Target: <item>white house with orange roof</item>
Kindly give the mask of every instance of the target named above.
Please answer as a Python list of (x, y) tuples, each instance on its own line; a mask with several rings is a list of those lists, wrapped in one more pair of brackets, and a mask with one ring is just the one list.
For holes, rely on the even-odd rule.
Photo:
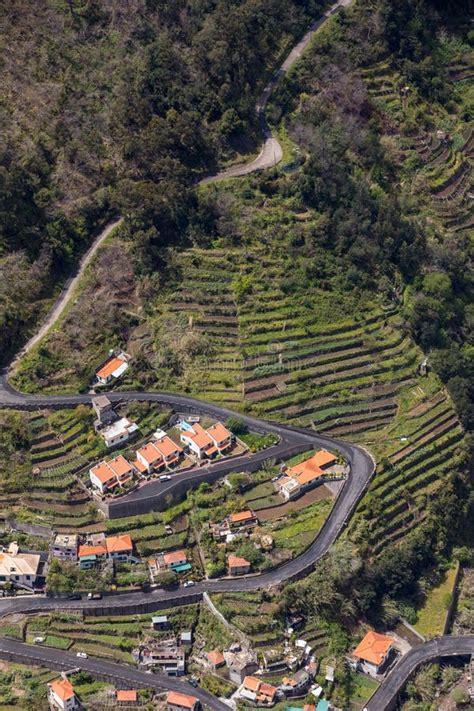
[(133, 542), (130, 535), (125, 533), (114, 536), (110, 536), (106, 538), (105, 543), (108, 557), (113, 560), (120, 561), (129, 561), (133, 559)]
[(171, 466), (179, 460), (183, 454), (183, 449), (168, 436), (165, 435), (154, 441), (154, 445), (161, 453), (164, 462), (166, 466)]
[(168, 436), (166, 435), (160, 439), (150, 442), (142, 447), (136, 452), (137, 458), (137, 467), (141, 472), (150, 474), (154, 471), (158, 471), (166, 466), (171, 466), (177, 463), (183, 454), (183, 449)]
[(251, 569), (251, 563), (245, 558), (229, 554), (227, 558), (228, 569), (229, 575), (234, 576), (240, 575), (244, 575), (249, 573)]
[(117, 355), (111, 355), (99, 368), (96, 372), (96, 376), (97, 380), (101, 385), (105, 385), (122, 376), (129, 367), (128, 358), (125, 353), (120, 353)]
[(218, 450), (212, 439), (204, 428), (198, 423), (194, 423), (191, 428), (181, 432), (180, 437), (180, 441), (189, 448), (192, 453), (200, 459), (207, 457), (211, 457), (217, 454)]
[(187, 557), (185, 551), (181, 550), (176, 551), (172, 551), (164, 554), (162, 558), (164, 567), (169, 570), (173, 570), (187, 564)]
[(132, 465), (121, 455), (108, 462), (104, 461), (91, 468), (89, 472), (91, 484), (103, 494), (111, 491), (118, 486), (122, 486), (133, 479), (134, 469)]
[(150, 442), (136, 451), (138, 465), (144, 468), (143, 473), (151, 473), (164, 467), (163, 455), (160, 450), (156, 447), (154, 442)]
[(193, 423), (192, 426), (185, 423), (180, 424), (182, 428), (185, 426), (180, 435), (181, 442), (187, 446), (192, 453), (200, 459), (207, 458), (211, 458), (217, 454), (226, 452), (231, 446), (235, 436), (221, 423), (217, 422), (206, 430), (198, 423)]
[(231, 447), (234, 440), (234, 436), (221, 422), (217, 422), (207, 429), (207, 433), (211, 438), (214, 444), (220, 453), (223, 453)]
[(394, 640), (389, 636), (378, 633), (370, 629), (354, 650), (349, 660), (354, 669), (358, 669), (374, 677), (380, 676), (386, 668), (395, 651), (394, 644)]
[(48, 699), (51, 709), (59, 709), (62, 711), (74, 711), (75, 709), (79, 709), (79, 703), (74, 691), (73, 686), (67, 678), (63, 677), (55, 680), (48, 684), (49, 690), (48, 695)]
[(311, 457), (291, 467), (283, 468), (285, 476), (277, 480), (275, 485), (282, 497), (286, 500), (291, 500), (297, 497), (321, 483), (325, 482), (326, 471), (337, 463), (337, 457), (326, 450), (320, 450)]

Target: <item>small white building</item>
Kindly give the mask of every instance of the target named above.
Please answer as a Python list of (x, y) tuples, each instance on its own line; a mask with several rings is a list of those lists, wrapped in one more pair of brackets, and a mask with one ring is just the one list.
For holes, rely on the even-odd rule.
[(111, 448), (121, 443), (126, 441), (135, 436), (139, 429), (137, 424), (131, 422), (127, 417), (123, 417), (100, 429), (99, 433), (103, 438), (107, 447)]
[(49, 689), (48, 698), (51, 709), (59, 709), (62, 711), (74, 711), (75, 709), (79, 709), (79, 704), (72, 685), (67, 678), (60, 678), (48, 684)]
[(128, 356), (123, 352), (116, 355), (111, 355), (100, 367), (96, 372), (96, 376), (97, 380), (100, 384), (105, 385), (116, 379), (120, 378), (128, 368)]

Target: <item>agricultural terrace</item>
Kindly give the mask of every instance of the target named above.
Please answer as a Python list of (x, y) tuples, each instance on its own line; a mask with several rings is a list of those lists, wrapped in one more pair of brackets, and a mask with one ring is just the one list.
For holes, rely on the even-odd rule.
[[(15, 413), (16, 427), (22, 430), (22, 437), (16, 458), (12, 459), (14, 466), (10, 466), (9, 461), (0, 462), (0, 471), (2, 478), (1, 517), (18, 519), (27, 522), (37, 523), (60, 532), (92, 533), (103, 529), (103, 517), (98, 511), (86, 486), (90, 466), (105, 456), (107, 451), (104, 442), (93, 430), (93, 410), (85, 405), (71, 410), (45, 411), (30, 413)], [(169, 419), (169, 414), (147, 404), (131, 403), (124, 411), (139, 422), (139, 438), (132, 444), (137, 446)], [(113, 453), (134, 455), (134, 450), (129, 447), (123, 447)], [(16, 431), (10, 415), (4, 414), (12, 433)]]

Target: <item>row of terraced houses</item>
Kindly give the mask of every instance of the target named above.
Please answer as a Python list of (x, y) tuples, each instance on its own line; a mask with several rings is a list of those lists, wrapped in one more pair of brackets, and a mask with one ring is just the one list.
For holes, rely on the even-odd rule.
[(112, 491), (118, 487), (122, 487), (130, 482), (137, 476), (146, 476), (172, 469), (183, 457), (187, 453), (200, 460), (228, 452), (234, 441), (234, 435), (222, 423), (218, 422), (206, 429), (199, 424), (188, 425), (180, 434), (180, 440), (183, 448), (175, 442), (164, 432), (160, 430), (155, 433), (153, 440), (136, 450), (136, 459), (130, 463), (124, 456), (120, 455), (109, 461), (103, 461), (90, 469), (90, 480), (94, 488), (104, 494)]

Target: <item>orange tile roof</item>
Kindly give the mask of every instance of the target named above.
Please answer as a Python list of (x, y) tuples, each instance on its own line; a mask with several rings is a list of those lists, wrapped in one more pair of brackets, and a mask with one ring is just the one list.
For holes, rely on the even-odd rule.
[(146, 466), (141, 462), (137, 459), (132, 462), (132, 463), (135, 468), (142, 473), (145, 473), (147, 470)]
[(91, 468), (90, 472), (103, 484), (104, 484), (111, 480), (116, 478), (116, 474), (112, 471), (105, 461)]
[(232, 436), (232, 434), (222, 423), (218, 422), (213, 425), (207, 429), (208, 434), (210, 435), (212, 439), (216, 441), (218, 444), (224, 441)]
[(110, 468), (117, 476), (121, 476), (130, 472), (131, 466), (129, 462), (121, 455), (120, 455), (115, 458), (107, 463)]
[(130, 534), (121, 534), (117, 536), (111, 536), (106, 538), (106, 547), (109, 554), (113, 552), (128, 552), (133, 550), (133, 543)]
[(166, 565), (170, 565), (176, 563), (187, 560), (187, 556), (183, 550), (179, 550), (164, 554), (163, 558)]
[(117, 690), (116, 697), (117, 701), (126, 702), (137, 702), (137, 690)]
[(315, 468), (315, 470), (304, 471), (293, 478), (302, 486), (323, 476), (324, 476), (324, 471), (319, 468)]
[(357, 657), (374, 664), (379, 665), (385, 658), (390, 647), (393, 643), (393, 639), (385, 635), (383, 635), (372, 630), (369, 630), (353, 652), (353, 656)]
[(107, 554), (107, 550), (105, 546), (99, 545), (80, 545), (79, 547), (78, 556), (79, 558), (92, 555), (98, 555), (98, 556)]
[(329, 464), (333, 463), (337, 461), (337, 457), (329, 451), (325, 450), (318, 450), (312, 458), (317, 466), (322, 467)]
[(56, 694), (57, 697), (63, 701), (66, 701), (74, 697), (75, 693), (72, 685), (68, 679), (61, 678), (56, 680), (52, 682), (50, 686), (52, 691)]
[(137, 452), (137, 457), (139, 453), (145, 460), (150, 465), (162, 459), (162, 453), (158, 450), (153, 442), (151, 442), (146, 445), (140, 448)]
[(218, 650), (213, 650), (209, 652), (208, 651), (207, 656), (208, 660), (214, 665), (217, 666), (222, 664), (226, 661), (222, 653)]
[[(286, 475), (297, 480), (300, 485), (303, 485), (324, 475), (324, 472), (321, 468), (321, 464), (327, 463), (336, 459), (334, 456), (322, 449), (310, 458), (294, 466), (287, 469)], [(327, 457), (322, 455), (329, 455)]]
[(166, 436), (161, 439), (155, 442), (154, 441), (154, 446), (161, 452), (163, 456), (167, 457), (177, 453), (181, 453), (183, 451), (181, 447), (174, 442), (170, 437)]
[(251, 676), (246, 676), (244, 679), (243, 684), (245, 688), (249, 690), (254, 692), (258, 692), (261, 682), (261, 680), (255, 677)]
[(171, 705), (175, 705), (180, 706), (191, 709), (196, 704), (198, 700), (196, 697), (173, 691), (169, 691), (167, 695), (167, 703)]
[(186, 436), (193, 440), (198, 447), (204, 448), (213, 444), (211, 437), (209, 436), (207, 432), (200, 424), (197, 423), (192, 425), (193, 432), (187, 431), (183, 433)]
[(276, 687), (268, 683), (264, 682), (262, 682), (260, 686), (258, 691), (259, 695), (262, 695), (267, 696), (273, 698), (277, 691)]
[(230, 515), (229, 518), (232, 523), (237, 523), (254, 518), (254, 513), (250, 510), (247, 510), (236, 513)]
[(95, 374), (99, 377), (105, 378), (110, 375), (122, 365), (126, 362), (122, 359), (117, 357), (113, 357), (106, 362)]
[(249, 566), (251, 565), (249, 561), (242, 557), (238, 557), (233, 555), (229, 555), (228, 558), (228, 564), (229, 568), (238, 567), (244, 567)]
[(303, 707), (303, 711), (315, 711), (316, 707), (314, 704), (305, 704)]
[(285, 676), (285, 677), (282, 678), (282, 683), (286, 686), (296, 686), (297, 683), (296, 680), (290, 677)]

